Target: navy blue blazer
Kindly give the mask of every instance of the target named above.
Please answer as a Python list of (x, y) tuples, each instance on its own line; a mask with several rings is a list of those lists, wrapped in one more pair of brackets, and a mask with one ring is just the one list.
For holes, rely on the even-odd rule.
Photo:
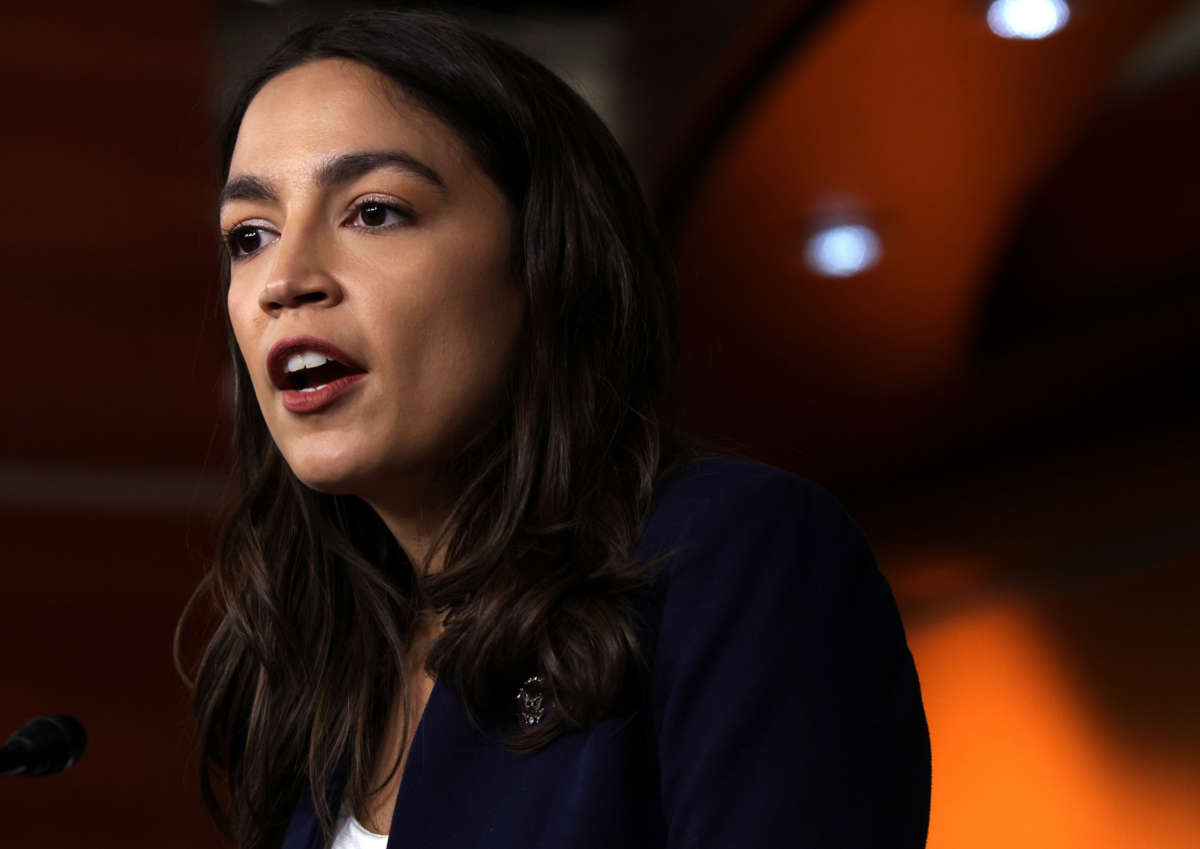
[[(645, 703), (627, 705), (590, 730), (563, 736), (535, 753), (522, 755), (505, 748), (497, 734), (477, 729), (453, 691), (437, 682), (415, 734), (394, 808), (389, 849), (571, 849), (829, 847), (923, 847), (927, 832), (930, 794), (930, 744), (918, 681), (894, 598), (860, 530), (830, 494), (812, 482), (762, 464), (737, 460), (699, 461), (659, 484), (651, 516), (636, 551), (643, 560), (679, 548), (662, 566), (657, 587), (638, 602), (653, 681)], [(323, 844), (310, 797), (299, 803), (286, 834), (283, 849), (316, 849)]]

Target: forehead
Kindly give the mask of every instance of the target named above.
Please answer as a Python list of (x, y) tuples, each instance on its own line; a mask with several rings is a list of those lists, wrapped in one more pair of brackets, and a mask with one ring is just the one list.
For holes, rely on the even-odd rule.
[(253, 174), (285, 179), (311, 172), (314, 165), (334, 154), (369, 149), (400, 149), (443, 170), (471, 168), (464, 146), (454, 131), (410, 98), (384, 75), (361, 63), (340, 59), (321, 59), (288, 70), (269, 80), (252, 100), (242, 118), (230, 166), (230, 175)]

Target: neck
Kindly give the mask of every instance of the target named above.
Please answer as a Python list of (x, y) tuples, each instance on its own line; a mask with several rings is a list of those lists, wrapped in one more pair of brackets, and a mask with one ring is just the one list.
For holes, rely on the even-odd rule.
[(405, 494), (390, 491), (387, 497), (365, 500), (379, 516), (405, 553), (414, 569), (430, 575), (438, 572), (444, 567), (444, 549), (433, 552), (427, 567), (425, 563), (437, 534), (450, 511), (452, 499), (444, 487), (424, 486), (417, 489), (411, 489)]

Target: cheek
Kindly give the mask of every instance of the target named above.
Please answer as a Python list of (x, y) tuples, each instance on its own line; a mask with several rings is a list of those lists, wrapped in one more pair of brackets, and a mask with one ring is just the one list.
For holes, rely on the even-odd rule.
[(239, 347), (244, 351), (244, 330), (245, 318), (243, 304), (244, 297), (238, 288), (231, 285), (225, 294), (226, 309), (230, 324)]
[(520, 332), (523, 306), (509, 282), (503, 281), (508, 290), (498, 292), (479, 286), (466, 287), (457, 298), (442, 298), (433, 310), (423, 311), (423, 319), (408, 339), (415, 345), (399, 347), (395, 355), (408, 358), (408, 373), (417, 391), (416, 406), (427, 410), (431, 417), (426, 424), (431, 430), (447, 428), (456, 433), (461, 427), (473, 428), (479, 416), (486, 417), (495, 406), (507, 375)]
[[(454, 341), (447, 340), (447, 348), (453, 346), (455, 358), (449, 365), (460, 373), (456, 376), (460, 382), (464, 405), (471, 407), (491, 404), (499, 393), (509, 370), (521, 328), (522, 305), (511, 285), (506, 281), (494, 291), (479, 294), (468, 303), (456, 326)], [(445, 375), (448, 385), (455, 380), (456, 374)]]
[(256, 393), (261, 391), (259, 384), (261, 377), (256, 366), (261, 358), (257, 352), (258, 339), (261, 333), (259, 318), (261, 312), (256, 303), (249, 301), (241, 290), (231, 287), (226, 298), (227, 313), (234, 338), (243, 359), (247, 364)]

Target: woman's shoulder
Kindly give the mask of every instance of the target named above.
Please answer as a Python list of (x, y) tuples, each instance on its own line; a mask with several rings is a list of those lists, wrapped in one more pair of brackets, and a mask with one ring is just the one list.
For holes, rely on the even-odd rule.
[(826, 489), (811, 481), (769, 466), (740, 459), (698, 462), (663, 480), (640, 547), (648, 557), (664, 556), (645, 619), (652, 672), (648, 708), (668, 830), (680, 845), (924, 845), (929, 805), (929, 740), (916, 673), (896, 603), (860, 528)]
[(753, 460), (719, 458), (695, 461), (658, 481), (653, 506), (639, 545), (639, 558), (648, 559), (670, 554), (662, 566), (668, 578), (702, 563), (711, 568), (726, 564), (742, 569), (749, 563), (769, 564), (773, 558), (749, 557), (755, 553), (802, 555), (833, 546), (858, 548), (866, 544), (861, 530), (830, 492), (811, 479)]

